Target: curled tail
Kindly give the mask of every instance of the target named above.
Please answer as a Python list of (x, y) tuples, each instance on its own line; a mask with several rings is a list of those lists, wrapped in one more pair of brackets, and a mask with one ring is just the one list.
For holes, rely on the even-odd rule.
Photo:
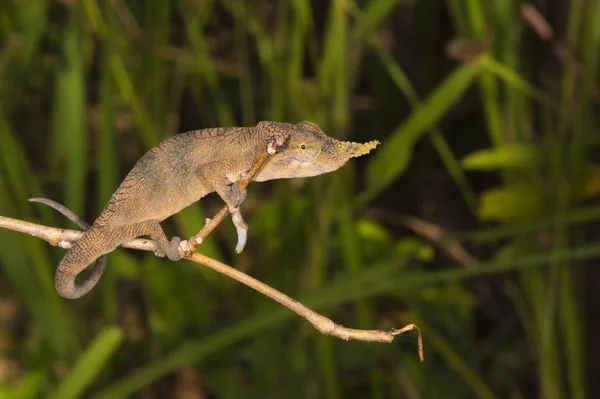
[[(93, 241), (84, 236), (71, 247), (60, 262), (55, 273), (55, 287), (57, 291), (62, 297), (70, 299), (80, 298), (89, 292), (97, 283), (101, 277), (104, 271), (106, 263), (106, 255), (97, 256), (97, 248), (95, 251), (87, 244), (93, 244)], [(78, 275), (97, 259), (96, 263), (92, 272), (82, 284), (76, 284), (75, 280)]]
[[(85, 235), (71, 247), (59, 264), (55, 274), (55, 287), (57, 291), (62, 297), (70, 299), (75, 299), (85, 295), (97, 284), (103, 273), (106, 265), (107, 255), (103, 254), (98, 257), (94, 256), (94, 251), (88, 251), (85, 245), (91, 241)], [(28, 201), (40, 203), (47, 205), (58, 211), (76, 224), (83, 230), (88, 230), (90, 225), (73, 212), (64, 206), (52, 200), (45, 198), (32, 198)], [(79, 273), (89, 266), (96, 258), (97, 260), (93, 270), (89, 277), (81, 284), (75, 284), (75, 279)]]

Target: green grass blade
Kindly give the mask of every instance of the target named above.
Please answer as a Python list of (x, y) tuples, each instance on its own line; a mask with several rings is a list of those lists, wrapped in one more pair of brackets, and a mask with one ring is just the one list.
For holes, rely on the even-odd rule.
[(391, 14), (397, 6), (397, 5), (405, 2), (405, 0), (373, 0), (368, 2), (362, 12), (362, 16), (358, 25), (356, 28), (358, 34), (366, 36), (372, 33), (376, 30), (384, 19)]
[[(96, 161), (97, 196), (95, 217), (100, 214), (108, 202), (118, 185), (118, 160), (116, 140), (115, 118), (116, 103), (115, 98), (118, 94), (110, 66), (110, 59), (117, 50), (118, 40), (120, 32), (117, 26), (117, 15), (111, 1), (105, 3), (105, 10), (107, 27), (105, 30), (99, 9), (88, 10), (88, 15), (93, 15), (93, 24), (99, 29), (106, 33), (103, 38), (104, 49), (101, 55), (102, 59), (100, 66), (100, 123), (97, 141), (98, 155)], [(111, 323), (116, 320), (118, 309), (118, 301), (114, 278), (116, 268), (110, 265), (104, 273), (102, 280), (103, 314), (106, 321)], [(90, 4), (98, 5), (84, 0), (83, 5)], [(111, 263), (117, 260), (112, 256)]]
[[(242, 110), (242, 122), (244, 126), (250, 126), (256, 123), (255, 118), (254, 103), (253, 99), (254, 95), (253, 83), (249, 68), (242, 68), (239, 79), (240, 93), (240, 99)], [(236, 19), (235, 24), (235, 31), (237, 55), (238, 62), (243, 65), (249, 64), (247, 32), (245, 26), (244, 20)], [(243, 15), (247, 13), (247, 7), (246, 2), (237, 2), (234, 6), (238, 8), (238, 12)]]
[[(388, 49), (384, 48), (376, 38), (367, 31), (363, 31), (359, 28), (358, 30), (360, 37), (365, 37), (367, 42), (372, 46), (389, 75), (414, 109), (420, 107), (421, 101), (401, 66), (395, 60)], [(476, 212), (476, 196), (470, 187), (465, 175), (459, 163), (441, 132), (437, 129), (433, 129), (430, 133), (429, 136), (435, 148), (460, 191), (465, 201), (469, 206), (474, 215)], [(359, 26), (370, 25), (374, 22), (366, 15), (367, 11), (361, 12), (357, 5), (352, 1), (350, 1), (350, 11), (357, 20)], [(375, 5), (371, 2), (371, 7), (377, 7), (379, 14), (381, 5)], [(378, 15), (378, 17), (383, 17), (383, 15)]]
[[(456, 183), (473, 214), (476, 214), (476, 197), (473, 191), (470, 187), (465, 175), (459, 163), (441, 132), (437, 129), (433, 129), (429, 135), (436, 150)], [(379, 45), (373, 43), (382, 63), (386, 68), (390, 76), (409, 101), (414, 109), (420, 106), (421, 102), (411, 84), (408, 78), (402, 69), (395, 61), (388, 52)]]
[[(498, 86), (494, 75), (487, 71), (483, 71), (479, 77), (479, 84), (486, 117), (486, 121), (488, 128), (488, 133), (493, 144), (498, 145), (504, 143), (504, 134), (505, 132), (502, 121), (502, 115), (500, 103)], [(467, 0), (467, 11), (471, 28), (472, 36), (478, 40), (484, 40), (488, 22), (485, 17), (485, 8), (488, 4), (479, 0)]]
[(422, 333), (433, 348), (439, 352), (449, 366), (456, 371), (457, 374), (461, 376), (463, 381), (470, 386), (477, 398), (493, 399), (497, 397), (492, 390), (460, 354), (454, 349), (452, 344), (439, 332), (425, 322), (422, 318), (411, 314), (401, 319), (404, 321), (416, 324), (420, 329)]
[(570, 210), (562, 215), (540, 218), (530, 221), (507, 224), (497, 227), (483, 228), (467, 232), (458, 232), (454, 234), (448, 234), (446, 238), (442, 237), (440, 241), (448, 240), (452, 239), (461, 241), (470, 240), (476, 241), (481, 243), (509, 237), (516, 237), (537, 232), (543, 229), (558, 225), (562, 225), (569, 226), (575, 224), (582, 224), (591, 222), (600, 219), (600, 206), (593, 206)]
[(78, 214), (82, 214), (84, 199), (84, 188), (86, 184), (88, 137), (86, 126), (86, 105), (84, 59), (83, 44), (83, 25), (81, 5), (74, 5), (69, 12), (69, 22), (64, 31), (63, 42), (64, 60), (61, 67), (56, 71), (56, 92), (54, 102), (53, 120), (54, 146), (58, 159), (65, 162), (66, 167), (65, 176), (66, 190), (65, 205)]
[(103, 368), (105, 364), (119, 347), (123, 338), (123, 333), (118, 327), (107, 327), (99, 333), (94, 340), (82, 354), (77, 361), (69, 374), (62, 382), (54, 394), (52, 398), (61, 399), (79, 398), (84, 391), (94, 380)]
[[(216, 108), (216, 122), (222, 126), (232, 126), (236, 124), (233, 112), (220, 86), (220, 80), (217, 68), (214, 63), (207, 46), (206, 39), (203, 33), (205, 18), (211, 13), (202, 13), (198, 10), (191, 12), (182, 7), (182, 17), (186, 33), (186, 37), (189, 42), (193, 55), (198, 61), (193, 71), (206, 85), (211, 96), (211, 104)], [(193, 89), (199, 93), (204, 89), (199, 85), (194, 85)]]
[[(2, 230), (0, 234), (4, 237), (0, 241), (0, 258), (5, 266), (5, 271), (11, 281), (15, 291), (21, 295), (26, 306), (34, 317), (33, 318), (43, 332), (44, 337), (49, 343), (54, 353), (61, 358), (66, 358), (76, 350), (78, 342), (72, 327), (72, 323), (55, 292), (50, 272), (52, 268), (47, 257), (45, 244), (32, 237), (18, 236), (13, 232)], [(0, 214), (15, 216), (20, 214), (32, 219), (31, 206), (27, 201), (31, 196), (31, 188), (26, 185), (37, 186), (36, 178), (28, 162), (26, 154), (7, 124), (0, 123), (0, 160)], [(37, 189), (35, 195), (40, 195)]]
[(459, 36), (466, 36), (469, 31), (469, 24), (467, 14), (464, 9), (465, 5), (465, 0), (446, 0), (448, 11), (452, 19), (453, 24), (456, 31), (458, 32)]
[(109, 30), (104, 40), (105, 49), (103, 53), (103, 60), (101, 72), (100, 103), (101, 125), (98, 140), (98, 158), (97, 162), (98, 188), (98, 196), (97, 211), (101, 212), (118, 186), (117, 178), (117, 159), (115, 137), (115, 104), (114, 97), (116, 94), (116, 89), (110, 68), (110, 61), (112, 54), (116, 51), (118, 36), (116, 22), (116, 11), (111, 7), (107, 7), (108, 21)]
[[(156, 128), (153, 124), (149, 114), (136, 90), (132, 77), (127, 68), (125, 62), (119, 52), (115, 51), (110, 57), (109, 62), (110, 67), (116, 86), (119, 90), (122, 97), (132, 109), (136, 119), (144, 145), (148, 148), (155, 146), (159, 141), (159, 137)], [(104, 39), (108, 33), (106, 28), (106, 24), (103, 19), (97, 4), (94, 0), (82, 0), (82, 6), (86, 16), (95, 33), (100, 39)]]
[[(574, 62), (570, 61), (564, 64), (565, 71), (562, 77), (561, 85), (560, 104), (562, 112), (559, 128), (559, 134), (564, 135), (573, 121), (573, 115), (577, 105), (573, 100), (573, 96), (579, 79), (576, 72)], [(570, 53), (577, 54), (579, 50), (579, 39), (581, 36), (581, 31), (584, 24), (582, 24), (585, 0), (572, 0), (570, 4), (568, 15), (567, 33), (566, 44)]]
[(167, 97), (168, 81), (167, 69), (168, 65), (162, 53), (156, 49), (166, 48), (170, 45), (171, 26), (170, 22), (172, 17), (170, 2), (145, 2), (144, 15), (144, 21), (148, 43), (143, 50), (142, 59), (145, 66), (142, 73), (137, 77), (136, 85), (145, 100), (151, 122), (161, 140), (167, 134), (172, 133), (167, 131), (167, 115), (165, 102)]
[(406, 170), (412, 157), (413, 148), (419, 138), (428, 131), (459, 101), (478, 75), (481, 67), (479, 61), (468, 65), (460, 66), (447, 77), (423, 103), (420, 107), (416, 110), (399, 126), (391, 133), (389, 139), (383, 142), (380, 147), (373, 154), (368, 167), (367, 191), (359, 196), (358, 203), (364, 203), (374, 198), (390, 185), (396, 178)]
[(13, 399), (35, 399), (43, 397), (43, 388), (47, 383), (48, 373), (41, 371), (29, 371), (22, 379), (17, 387), (7, 386), (3, 383), (0, 383), (0, 398)]
[(537, 165), (540, 161), (539, 149), (531, 145), (521, 144), (514, 143), (490, 148), (480, 149), (462, 158), (461, 162), (464, 168), (468, 170), (516, 170), (514, 169), (526, 170)]
[(24, 29), (24, 39), (23, 50), (20, 51), (20, 54), (23, 58), (25, 63), (28, 64), (34, 56), (38, 48), (40, 42), (47, 27), (46, 22), (46, 15), (48, 7), (48, 0), (41, 0), (37, 1), (27, 2), (18, 6), (20, 21)]
[(482, 55), (482, 62), (484, 69), (490, 72), (503, 81), (508, 85), (529, 97), (534, 99), (554, 110), (558, 111), (558, 105), (553, 101), (542, 91), (536, 88), (512, 69), (496, 60), (488, 55)]

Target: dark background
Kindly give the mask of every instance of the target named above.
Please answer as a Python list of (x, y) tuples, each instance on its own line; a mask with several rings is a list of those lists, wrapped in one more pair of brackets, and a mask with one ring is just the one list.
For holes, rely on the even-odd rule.
[[(5, 0), (0, 3), (0, 215), (71, 229), (74, 225), (51, 209), (26, 200), (43, 195), (63, 203), (90, 222), (96, 218), (126, 173), (146, 151), (174, 133), (216, 126), (252, 126), (261, 120), (316, 122), (331, 137), (362, 142), (378, 139), (382, 144), (369, 155), (353, 160), (337, 172), (314, 178), (251, 184), (243, 210), (250, 227), (248, 245), (241, 255), (234, 255), (235, 231), (227, 219), (198, 250), (250, 274), (351, 328), (388, 329), (415, 322), (424, 333), (425, 363), (418, 363), (415, 331), (397, 337), (392, 344), (349, 342), (321, 335), (305, 321), (249, 288), (187, 260), (176, 263), (144, 253), (120, 248), (109, 255), (107, 271), (95, 289), (79, 301), (64, 300), (53, 291), (53, 273), (65, 250), (19, 233), (0, 230), (0, 397), (279, 398), (583, 398), (600, 396), (597, 327), (599, 274), (596, 270), (600, 182), (598, 120), (598, 57), (600, 53), (600, 1), (360, 0), (311, 1), (159, 0)], [(191, 237), (222, 204), (214, 194), (162, 223), (168, 235)]]

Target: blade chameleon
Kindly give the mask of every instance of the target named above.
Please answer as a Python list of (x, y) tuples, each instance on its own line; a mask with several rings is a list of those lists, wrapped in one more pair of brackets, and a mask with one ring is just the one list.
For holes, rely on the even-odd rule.
[[(156, 255), (174, 260), (180, 260), (180, 237), (173, 237), (169, 242), (159, 223), (210, 193), (216, 192), (230, 208), (236, 227), (243, 222), (239, 206), (246, 198), (246, 191), (240, 191), (238, 184), (242, 175), (249, 171), (268, 146), (276, 151), (254, 177), (254, 181), (315, 176), (337, 170), (351, 158), (367, 154), (380, 143), (373, 141), (364, 144), (339, 141), (325, 135), (317, 125), (311, 122), (293, 124), (263, 121), (252, 127), (229, 127), (198, 130), (179, 134), (164, 141), (144, 155), (127, 175), (95, 222), (67, 252), (59, 264), (55, 276), (55, 288), (61, 296), (71, 299), (78, 298), (88, 293), (100, 279), (104, 265), (104, 255), (111, 252), (123, 243), (139, 236), (150, 236), (156, 243), (157, 250)], [(91, 275), (81, 284), (74, 283), (77, 275), (98, 259)]]

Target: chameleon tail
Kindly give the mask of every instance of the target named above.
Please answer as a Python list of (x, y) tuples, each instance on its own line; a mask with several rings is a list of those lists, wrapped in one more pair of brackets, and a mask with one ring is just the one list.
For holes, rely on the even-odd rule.
[(40, 203), (47, 205), (56, 210), (62, 214), (77, 225), (77, 226), (83, 230), (89, 229), (90, 225), (75, 213), (63, 205), (54, 201), (50, 199), (41, 197), (31, 198), (30, 197), (29, 202), (33, 202)]
[[(107, 260), (107, 255), (105, 254), (97, 258), (96, 264), (90, 276), (80, 285), (75, 285), (75, 278), (78, 273), (87, 267), (93, 260), (86, 262), (85, 266), (78, 267), (68, 262), (72, 256), (66, 256), (72, 251), (68, 251), (58, 267), (55, 276), (55, 286), (59, 294), (65, 298), (74, 299), (78, 298), (88, 293), (97, 283), (103, 274)], [(88, 230), (90, 225), (72, 211), (61, 204), (46, 198), (32, 198), (28, 201), (33, 202), (41, 203), (49, 206), (61, 213), (83, 230)], [(80, 247), (77, 242), (74, 246)], [(77, 272), (73, 272), (76, 268)]]
[[(107, 256), (104, 254), (99, 257), (86, 247), (88, 242), (92, 242), (91, 240), (81, 241), (81, 240), (74, 243), (72, 247), (65, 255), (59, 264), (55, 274), (55, 287), (58, 293), (63, 297), (69, 299), (76, 299), (81, 297), (88, 293), (97, 283), (103, 274), (106, 264)], [(76, 285), (75, 280), (78, 274), (90, 265), (97, 258), (93, 271), (84, 282)]]

